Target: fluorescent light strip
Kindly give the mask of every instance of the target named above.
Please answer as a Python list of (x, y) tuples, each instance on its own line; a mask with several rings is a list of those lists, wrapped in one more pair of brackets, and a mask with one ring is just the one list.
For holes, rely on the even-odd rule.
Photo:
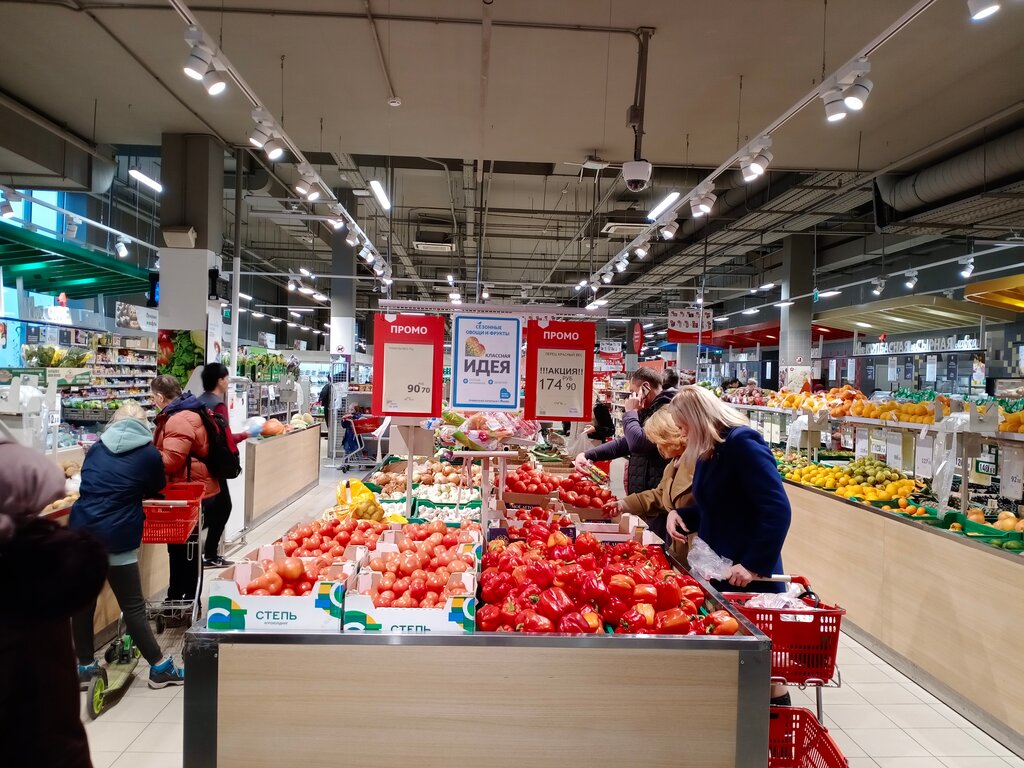
[(162, 185), (158, 182), (145, 174), (137, 168), (131, 168), (128, 172), (130, 176), (140, 183), (150, 188), (159, 194), (162, 193), (163, 189)]
[(370, 187), (383, 210), (390, 210), (391, 204), (381, 183), (378, 180), (374, 179), (369, 182)]
[(661, 214), (665, 211), (680, 197), (680, 193), (677, 191), (673, 191), (668, 195), (656, 206), (648, 213), (647, 218), (652, 221), (656, 220)]

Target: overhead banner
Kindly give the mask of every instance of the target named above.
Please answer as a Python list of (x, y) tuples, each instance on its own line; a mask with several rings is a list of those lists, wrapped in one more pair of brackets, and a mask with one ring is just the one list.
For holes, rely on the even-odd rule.
[(376, 314), (374, 322), (374, 340), (372, 413), (379, 416), (421, 417), (440, 416), (442, 408), (442, 377), (444, 354), (445, 322), (443, 318), (434, 316)]
[(138, 306), (119, 301), (115, 301), (115, 327), (154, 333), (158, 330), (158, 309)]
[(452, 347), (452, 408), (471, 410), (515, 410), (519, 409), (520, 359), (522, 328), (518, 317), (498, 317), (458, 315), (454, 317)]
[(525, 418), (537, 420), (568, 421), (588, 421), (592, 418), (595, 324), (588, 322), (548, 322), (531, 320), (527, 326), (527, 347), (525, 401)]
[(686, 343), (711, 342), (713, 330), (713, 314), (711, 309), (683, 308), (679, 309), (668, 309), (668, 328), (667, 341), (675, 343)]
[(634, 355), (639, 355), (644, 345), (645, 336), (642, 321), (634, 319), (630, 321), (627, 327), (627, 335), (626, 342), (628, 352)]

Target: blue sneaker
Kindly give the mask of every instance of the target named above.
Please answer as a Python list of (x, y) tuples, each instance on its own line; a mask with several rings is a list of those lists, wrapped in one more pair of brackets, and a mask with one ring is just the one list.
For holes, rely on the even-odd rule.
[(183, 668), (174, 666), (173, 658), (169, 657), (156, 666), (151, 667), (150, 671), (148, 684), (151, 689), (158, 689), (174, 685), (184, 685), (184, 672)]
[(99, 664), (95, 661), (87, 665), (78, 665), (78, 673), (81, 692), (87, 690), (91, 679), (99, 675), (101, 670)]

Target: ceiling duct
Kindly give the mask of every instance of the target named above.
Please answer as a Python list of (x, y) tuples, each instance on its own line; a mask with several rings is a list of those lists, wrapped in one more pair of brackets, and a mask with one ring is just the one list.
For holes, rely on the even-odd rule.
[(422, 253), (445, 254), (452, 254), (456, 249), (451, 234), (446, 232), (426, 231), (418, 231), (414, 237), (413, 246), (415, 250)]

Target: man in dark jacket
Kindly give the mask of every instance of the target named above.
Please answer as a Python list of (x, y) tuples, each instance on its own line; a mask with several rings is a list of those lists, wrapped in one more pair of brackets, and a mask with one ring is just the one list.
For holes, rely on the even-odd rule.
[(652, 415), (671, 400), (675, 393), (662, 391), (662, 374), (649, 368), (641, 367), (631, 374), (629, 387), (632, 394), (626, 401), (623, 422), (624, 435), (577, 455), (576, 464), (584, 464), (595, 461), (608, 461), (616, 458), (629, 457), (625, 487), (627, 494), (639, 493), (657, 487), (661, 480), (667, 461), (659, 452), (657, 448), (644, 434), (643, 426)]

